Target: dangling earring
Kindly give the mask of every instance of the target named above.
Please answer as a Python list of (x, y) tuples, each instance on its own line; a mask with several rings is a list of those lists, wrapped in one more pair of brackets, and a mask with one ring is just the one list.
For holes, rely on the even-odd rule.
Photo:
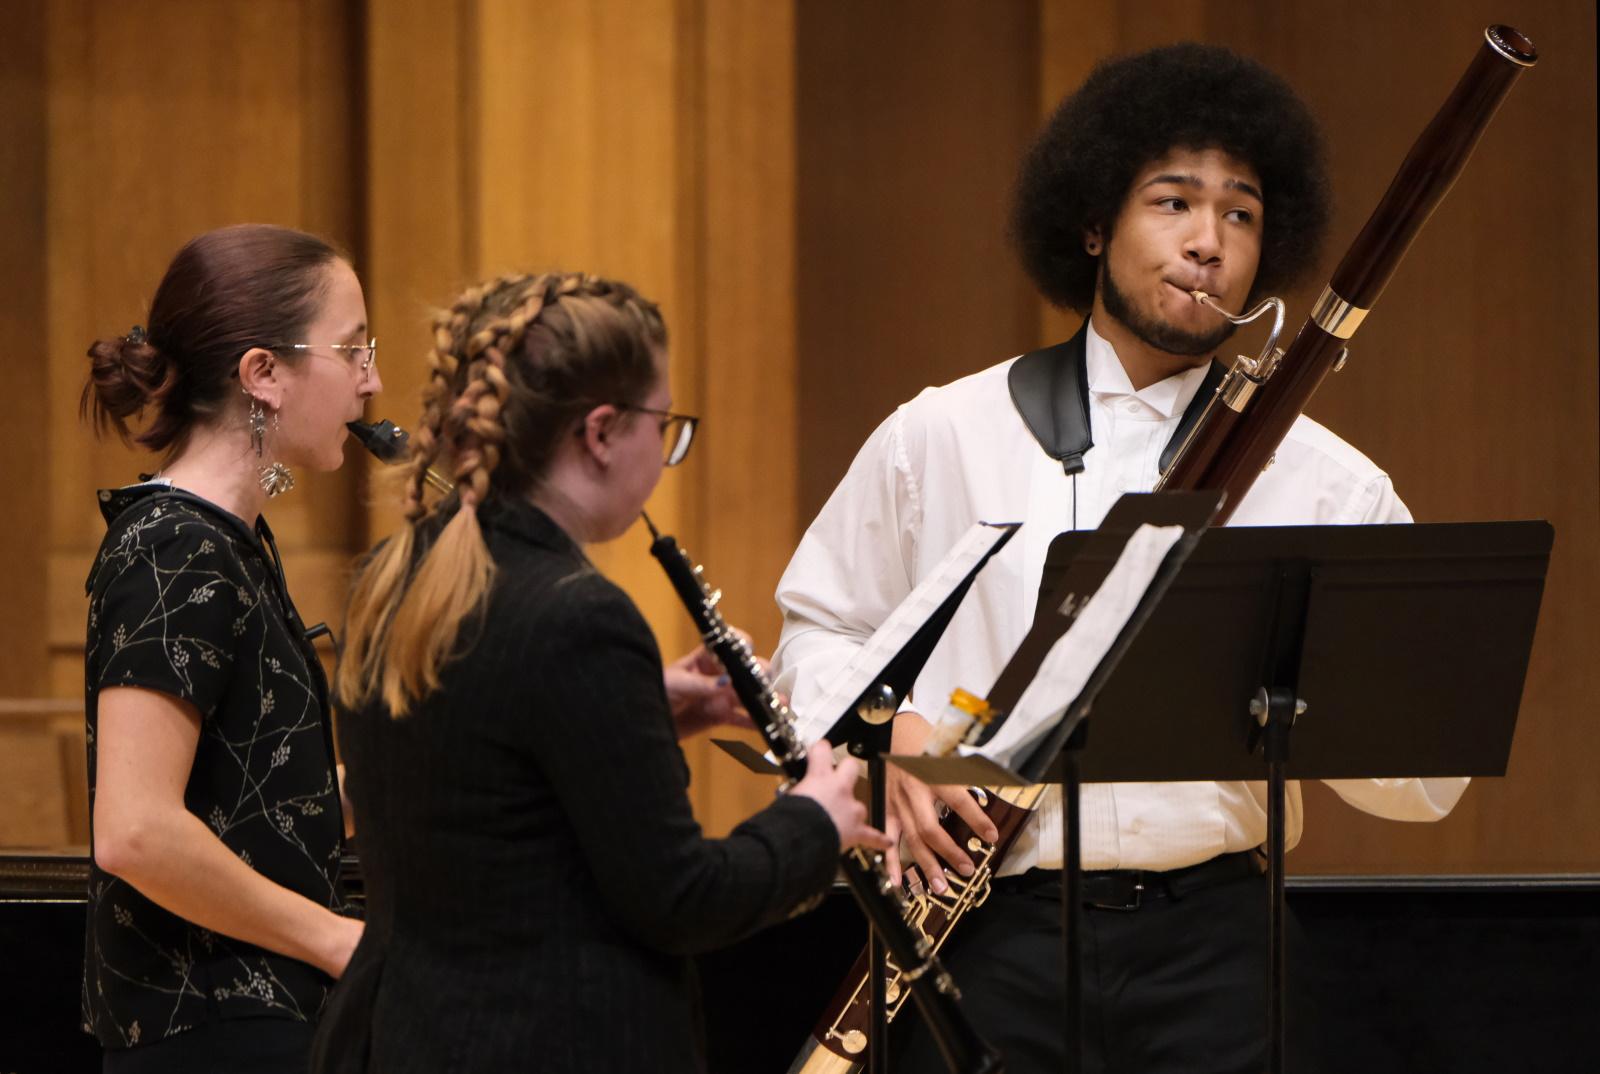
[[(282, 462), (274, 461), (269, 463), (264, 460), (265, 450), (266, 416), (265, 410), (259, 400), (251, 396), (249, 419), (252, 443), (257, 463), (258, 480), (261, 488), (270, 499), (294, 488), (294, 478), (292, 473)], [(278, 426), (278, 416), (275, 411), (273, 417), (274, 431)]]

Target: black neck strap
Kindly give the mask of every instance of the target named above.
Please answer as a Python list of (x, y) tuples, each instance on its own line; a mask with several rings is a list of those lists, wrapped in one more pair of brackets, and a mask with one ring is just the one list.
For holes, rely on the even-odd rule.
[[(1082, 329), (1067, 341), (1023, 355), (1014, 362), (1007, 375), (1010, 394), (1017, 411), (1043, 450), (1063, 465), (1064, 472), (1072, 475), (1084, 469), (1083, 457), (1093, 446), (1089, 416), (1086, 359), (1087, 321)], [(1159, 466), (1163, 472), (1169, 467), (1176, 452), (1200, 418), (1227, 370), (1221, 363), (1213, 360), (1201, 385), (1190, 402), (1161, 455)]]

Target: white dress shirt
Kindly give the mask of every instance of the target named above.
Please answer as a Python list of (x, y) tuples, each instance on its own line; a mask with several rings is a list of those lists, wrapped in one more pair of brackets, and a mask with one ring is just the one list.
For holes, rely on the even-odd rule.
[[(1046, 552), (1052, 539), (1062, 530), (1095, 528), (1122, 492), (1150, 490), (1157, 479), (1159, 457), (1206, 373), (1203, 365), (1135, 392), (1114, 350), (1090, 325), (1086, 342), (1092, 447), (1082, 473), (1072, 477), (1040, 448), (1015, 409), (1007, 389), (1010, 360), (940, 388), (929, 388), (899, 408), (874, 431), (801, 542), (777, 589), (785, 624), (773, 662), (777, 687), (790, 695), (804, 741), (813, 741), (841, 714), (806, 711), (858, 648), (974, 521), (1025, 522), (1018, 534), (982, 571), (920, 675), (905, 707), (936, 716), (955, 686), (985, 696), (1031, 625)], [(1265, 783), (1086, 784), (1081, 795), (1083, 866), (1087, 869), (1173, 869), (1260, 845), (1266, 840)], [(1228, 523), (1237, 526), (1410, 522), (1385, 472), (1325, 428), (1302, 415)], [(1437, 820), (1452, 808), (1468, 784), (1466, 779), (1328, 780), (1338, 795), (1364, 811), (1397, 820)], [(1059, 792), (1051, 788), (1001, 871), (1061, 867)], [(1300, 788), (1289, 783), (1287, 839), (1294, 846), (1303, 828)]]

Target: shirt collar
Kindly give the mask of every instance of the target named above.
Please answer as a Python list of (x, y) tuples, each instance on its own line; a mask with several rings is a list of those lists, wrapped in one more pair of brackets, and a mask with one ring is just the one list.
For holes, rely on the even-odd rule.
[(97, 496), (102, 517), (108, 526), (128, 507), (149, 495), (171, 489), (170, 479), (154, 478), (118, 488), (98, 490)]
[(1135, 392), (1121, 362), (1111, 344), (1098, 333), (1091, 318), (1086, 327), (1086, 368), (1089, 392), (1104, 399), (1134, 398), (1164, 419), (1169, 419), (1184, 412), (1207, 374), (1209, 363), (1203, 363)]
[(579, 544), (542, 510), (524, 498), (491, 494), (489, 499), (478, 508), (480, 523), (517, 536), (524, 540), (567, 555), (587, 564), (587, 557)]
[[(197, 508), (241, 537), (269, 564), (278, 577), (284, 599), (288, 604), (287, 587), (283, 583), (281, 563), (273, 535), (263, 516), (258, 515), (253, 528), (241, 518), (209, 500), (174, 485), (168, 477), (145, 477), (138, 483), (111, 489), (98, 489), (97, 498), (101, 513), (109, 529), (130, 508), (157, 495)], [(97, 556), (86, 582), (86, 592), (91, 589), (101, 560)]]
[(141, 482), (117, 488), (98, 490), (97, 497), (102, 516), (108, 526), (130, 507), (152, 496), (161, 495), (202, 508), (245, 535), (260, 537), (264, 532), (270, 538), (270, 531), (263, 516), (258, 515), (253, 527), (243, 519), (217, 504), (194, 493), (174, 485), (169, 477), (142, 477)]

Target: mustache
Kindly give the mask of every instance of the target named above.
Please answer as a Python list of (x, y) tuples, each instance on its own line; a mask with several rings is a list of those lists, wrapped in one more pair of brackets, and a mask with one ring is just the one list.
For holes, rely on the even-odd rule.
[(1186, 292), (1201, 291), (1214, 298), (1219, 297), (1212, 291), (1215, 281), (1198, 276), (1170, 275), (1163, 278), (1166, 283)]
[[(1140, 341), (1164, 353), (1186, 357), (1200, 357), (1212, 354), (1236, 332), (1236, 326), (1226, 320), (1204, 332), (1192, 332), (1171, 323), (1152, 311), (1143, 309), (1119, 286), (1113, 274), (1103, 268), (1100, 276), (1102, 297), (1107, 314), (1122, 324)], [(1204, 286), (1189, 289), (1205, 290)]]

